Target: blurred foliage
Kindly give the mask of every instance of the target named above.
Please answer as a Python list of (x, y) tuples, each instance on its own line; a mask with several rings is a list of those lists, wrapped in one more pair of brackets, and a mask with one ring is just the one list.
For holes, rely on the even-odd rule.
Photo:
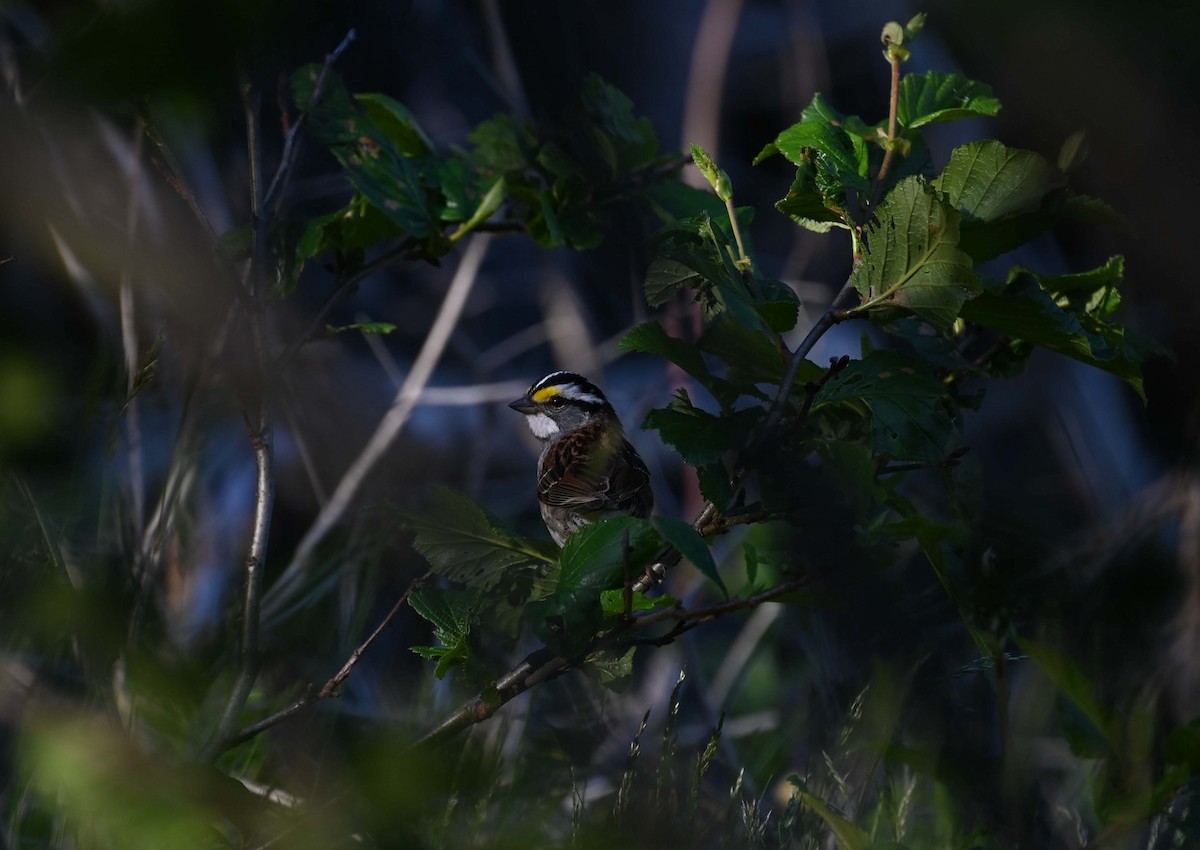
[[(621, 517), (583, 528), (561, 548), (514, 533), (465, 495), (441, 489), (422, 510), (362, 512), (317, 553), (321, 565), (263, 622), (250, 589), (222, 594), (228, 623), (192, 645), (170, 616), (188, 554), (223, 542), (195, 480), (204, 474), (192, 394), (228, 379), (198, 370), (181, 381), (186, 411), (157, 493), (109, 458), (85, 505), (49, 505), (15, 472), (0, 491), (4, 657), (0, 707), (13, 767), (4, 800), (6, 844), (31, 847), (656, 846), (820, 848), (1164, 847), (1200, 839), (1192, 796), (1200, 776), (1200, 731), (1167, 682), (1133, 676), (1073, 632), (1127, 625), (1072, 617), (1071, 600), (1101, 574), (1129, 568), (1115, 545), (1057, 589), (1022, 583), (1019, 570), (974, 546), (979, 480), (963, 437), (963, 411), (979, 408), (992, 381), (1019, 375), (1036, 347), (1109, 371), (1143, 394), (1141, 363), (1156, 347), (1116, 322), (1124, 260), (1067, 275), (1014, 266), (994, 277), (1006, 254), (1067, 220), (1121, 223), (1105, 205), (1071, 188), (1068, 172), (1082, 154), (1074, 139), (1057, 162), (989, 139), (960, 145), (937, 164), (922, 136), (929, 126), (998, 113), (990, 87), (957, 73), (899, 74), (925, 19), (883, 27), (884, 59), (896, 73), (895, 112), (874, 123), (838, 111), (820, 94), (757, 158), (783, 155), (796, 173), (777, 210), (805, 230), (850, 233), (853, 270), (840, 296), (802, 336), (796, 291), (762, 272), (747, 236), (755, 211), (738, 206), (731, 176), (699, 146), (691, 154), (712, 193), (678, 183), (682, 157), (662, 149), (650, 123), (619, 90), (593, 74), (554, 130), (504, 113), (475, 125), (463, 146), (433, 140), (408, 107), (384, 93), (351, 93), (330, 59), (290, 75), (287, 134), (302, 133), (338, 164), (342, 196), (320, 211), (285, 203), (293, 161), (258, 189), (251, 218), (210, 245), (228, 287), (209, 294), (233, 317), (218, 337), (251, 339), (254, 380), (230, 380), (229, 408), (266, 410), (312, 332), (270, 340), (265, 317), (295, 298), (302, 275), (322, 275), (338, 298), (386, 263), (439, 263), (469, 232), (519, 233), (543, 248), (591, 249), (631, 213), (658, 219), (642, 293), (648, 306), (695, 309), (695, 328), (655, 318), (630, 329), (616, 347), (674, 365), (689, 383), (643, 420), (694, 472), (707, 509), (694, 521)], [(429, 664), (408, 682), (407, 714), (335, 715), (315, 685), (357, 642), (397, 523), (437, 578), (410, 587), (407, 607), (429, 623), (430, 638), (410, 648)], [(7, 457), (33, 441), (57, 390), (35, 363), (0, 355), (0, 448)], [(628, 736), (606, 710), (634, 686), (641, 658), (686, 640), (694, 669)], [(109, 423), (127, 428), (171, 341), (161, 333), (110, 395)], [(836, 324), (869, 322), (858, 357), (811, 363), (811, 347)], [(657, 561), (675, 578), (676, 554), (695, 567), (698, 583), (658, 594), (638, 584)], [(1176, 504), (1139, 530), (1166, 538), (1194, 533)], [(442, 717), (479, 723), (506, 710), (472, 735), (418, 738)], [(869, 663), (838, 668), (841, 649), (812, 652), (818, 640), (857, 645), (867, 636)], [(729, 624), (746, 611), (762, 628), (742, 655), (709, 650), (747, 640)], [(312, 327), (388, 336), (399, 324), (371, 320), (330, 326), (321, 313)], [(80, 51), (117, 36), (123, 12), (78, 37)], [(771, 631), (774, 616), (812, 625), (836, 614), (848, 628)], [(139, 88), (136, 66), (121, 64), (101, 93)], [(185, 53), (166, 64), (170, 77), (197, 84)], [(857, 613), (875, 598), (893, 619), (864, 624)], [(544, 668), (505, 672), (527, 647)], [(289, 645), (294, 631), (324, 625), (315, 644)], [(243, 412), (261, 470), (267, 443)], [(522, 714), (502, 706), (531, 690)], [(251, 15), (230, 29), (238, 37), (255, 26)], [(664, 718), (653, 747), (649, 717)], [(448, 700), (474, 694), (455, 715)]]

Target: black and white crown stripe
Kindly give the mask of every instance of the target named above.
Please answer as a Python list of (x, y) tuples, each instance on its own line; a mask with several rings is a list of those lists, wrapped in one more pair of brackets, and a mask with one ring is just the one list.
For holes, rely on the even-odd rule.
[(549, 389), (557, 390), (554, 394), (582, 404), (596, 406), (609, 406), (609, 402), (599, 388), (578, 374), (570, 371), (557, 371), (546, 376), (531, 386), (528, 392), (529, 397), (536, 400), (539, 393)]

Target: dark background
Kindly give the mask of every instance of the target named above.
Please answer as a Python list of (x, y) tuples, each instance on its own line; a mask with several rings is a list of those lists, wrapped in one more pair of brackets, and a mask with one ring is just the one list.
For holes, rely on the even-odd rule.
[[(127, 472), (116, 421), (124, 394), (118, 290), (123, 268), (136, 268), (137, 329), (143, 351), (161, 330), (165, 338), (157, 376), (139, 398), (151, 493), (171, 470), (181, 407), (201, 403), (200, 434), (187, 445), (195, 460), (196, 528), (165, 607), (175, 618), (173, 641), (202, 653), (232, 597), (252, 507), (253, 465), (237, 403), (247, 359), (205, 364), (197, 352), (219, 322), (223, 301), (205, 267), (206, 236), (155, 167), (135, 127), (139, 107), (155, 116), (218, 233), (247, 220), (246, 139), (239, 87), (261, 91), (265, 158), (272, 169), (282, 143), (276, 94), (294, 67), (324, 58), (353, 26), (358, 36), (336, 65), (351, 91), (382, 91), (407, 104), (439, 147), (465, 143), (469, 129), (498, 111), (513, 111), (545, 128), (560, 123), (590, 71), (622, 89), (654, 124), (664, 149), (701, 142), (731, 175), (738, 204), (757, 208), (751, 235), (760, 269), (795, 286), (810, 320), (819, 315), (850, 272), (845, 238), (802, 232), (771, 208), (792, 179), (782, 158), (751, 168), (753, 157), (821, 90), (840, 110), (875, 122), (887, 113), (887, 69), (878, 35), (887, 19), (908, 20), (920, 8), (899, 2), (355, 2), (217, 2), (8, 4), (2, 16), (8, 94), (0, 120), (0, 256), (16, 258), (0, 269), (0, 462), (29, 481), (82, 565), (113, 550), (94, 514), (106, 485)], [(1085, 128), (1091, 153), (1072, 184), (1123, 212), (1132, 232), (1070, 225), (990, 269), (998, 276), (1014, 261), (1051, 274), (1092, 268), (1117, 252), (1127, 257), (1122, 320), (1171, 352), (1146, 364), (1146, 404), (1116, 379), (1054, 355), (1036, 354), (1025, 374), (992, 388), (981, 411), (968, 416), (967, 437), (986, 482), (976, 547), (1029, 572), (1064, 559), (1101, 533), (1128, 523), (1195, 467), (1197, 434), (1200, 291), (1194, 270), (1198, 118), (1200, 5), (1194, 3), (1006, 2), (935, 2), (907, 70), (957, 70), (992, 85), (1004, 108), (997, 119), (953, 125), (928, 137), (938, 163), (959, 143), (986, 135), (1054, 158), (1067, 135)], [(433, 385), (526, 385), (555, 367), (578, 369), (606, 388), (655, 471), (659, 511), (684, 517), (696, 503), (680, 467), (653, 434), (635, 431), (646, 409), (666, 403), (676, 378), (659, 365), (615, 354), (615, 337), (648, 314), (639, 292), (647, 253), (647, 223), (632, 218), (613, 226), (602, 247), (585, 253), (538, 249), (521, 235), (496, 239)], [(416, 355), (457, 261), (452, 255), (441, 267), (407, 265), (368, 279), (328, 320), (339, 325), (367, 318), (399, 325), (376, 349), (352, 333), (308, 345), (290, 393), (292, 417), (279, 427), (279, 485), (269, 568), (280, 569), (312, 516), (320, 488), (329, 492), (396, 393), (388, 358), (402, 377)], [(422, 405), (357, 504), (420, 505), (439, 483), (462, 489), (517, 529), (541, 533), (530, 494), (534, 449), (522, 421), (502, 406), (502, 387), (475, 405)], [(331, 158), (306, 143), (286, 208), (297, 217), (335, 210), (348, 194)], [(420, 663), (402, 649), (417, 638), (407, 625), (377, 654), (378, 676), (353, 685), (354, 706), (368, 712), (394, 699)], [(281, 345), (292, 338), (326, 295), (330, 277), (314, 265), (293, 298), (273, 311), (273, 332)], [(372, 584), (381, 612), (420, 564), (392, 540), (386, 577)], [(850, 324), (823, 340), (813, 359), (857, 351), (862, 328)], [(216, 371), (229, 393), (187, 401), (188, 375)], [(126, 218), (131, 184), (149, 197), (132, 240)], [(294, 655), (272, 675), (316, 676), (297, 642)], [(705, 14), (726, 15), (736, 29), (713, 24), (714, 40), (694, 54)], [(657, 661), (649, 693), (659, 700), (675, 673)], [(863, 594), (863, 608), (886, 612), (890, 599)], [(342, 618), (338, 637), (352, 641), (362, 623)], [(839, 664), (844, 651), (797, 646)], [(371, 526), (369, 509), (351, 524)]]

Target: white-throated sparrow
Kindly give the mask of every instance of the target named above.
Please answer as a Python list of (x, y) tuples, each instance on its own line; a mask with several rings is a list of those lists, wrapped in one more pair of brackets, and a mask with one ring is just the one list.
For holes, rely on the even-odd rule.
[(654, 504), (647, 467), (625, 436), (623, 428), (612, 406), (597, 387), (578, 374), (567, 371), (553, 372), (532, 385), (523, 397), (508, 405), (525, 415), (531, 431), (543, 443), (538, 465), (537, 495), (543, 520), (556, 543), (561, 546), (570, 535), (585, 525), (608, 516), (625, 514), (645, 518)]

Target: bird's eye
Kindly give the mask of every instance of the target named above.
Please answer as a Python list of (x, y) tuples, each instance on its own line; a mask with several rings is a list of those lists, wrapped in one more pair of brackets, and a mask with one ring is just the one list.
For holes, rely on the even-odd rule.
[(549, 400), (550, 406), (556, 409), (560, 409), (564, 406), (566, 402), (564, 398), (560, 396), (556, 396)]

